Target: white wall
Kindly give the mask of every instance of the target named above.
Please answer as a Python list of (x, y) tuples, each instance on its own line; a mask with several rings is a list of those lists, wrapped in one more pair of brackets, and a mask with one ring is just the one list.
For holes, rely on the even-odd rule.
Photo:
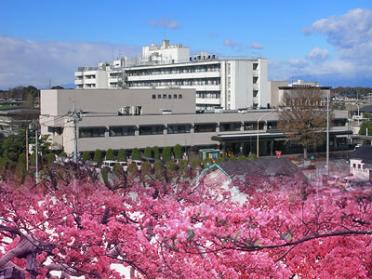
[(366, 168), (364, 163), (359, 159), (350, 159), (350, 173), (354, 174), (353, 175), (353, 179), (354, 179), (358, 181), (368, 181), (369, 179), (369, 175), (370, 169)]
[(268, 78), (268, 64), (266, 59), (258, 59), (258, 64), (259, 62), (258, 69), (258, 74), (259, 78), (258, 81), (259, 85), (258, 106), (260, 107), (264, 107), (266, 108), (268, 103), (271, 103), (271, 91), (269, 87)]

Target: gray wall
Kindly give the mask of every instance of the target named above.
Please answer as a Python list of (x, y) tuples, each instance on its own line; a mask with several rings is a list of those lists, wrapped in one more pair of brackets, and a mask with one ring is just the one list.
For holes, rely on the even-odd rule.
[[(162, 109), (169, 109), (176, 113), (195, 113), (195, 90), (191, 89), (166, 89), (162, 90), (146, 89), (76, 89), (72, 90), (41, 90), (41, 115), (47, 115), (58, 116), (63, 115), (75, 109), (91, 112), (101, 113), (116, 114), (121, 107), (128, 106), (142, 106), (143, 114), (159, 114)], [(154, 93), (156, 95), (156, 99), (151, 98)], [(173, 99), (174, 94), (177, 95), (177, 99)], [(168, 96), (163, 100), (163, 94)], [(157, 98), (160, 93), (161, 99)], [(182, 99), (178, 98), (181, 93)], [(171, 94), (171, 99), (167, 97)]]

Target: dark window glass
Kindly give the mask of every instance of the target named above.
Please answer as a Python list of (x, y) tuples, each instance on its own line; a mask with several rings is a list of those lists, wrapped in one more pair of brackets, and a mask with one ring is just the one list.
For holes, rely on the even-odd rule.
[(152, 96), (152, 99), (156, 99), (156, 95), (154, 93)]
[(194, 129), (195, 133), (199, 133), (212, 132), (216, 132), (217, 123), (204, 123), (202, 124), (195, 124), (195, 128)]
[(221, 132), (226, 131), (240, 131), (241, 123), (239, 122), (232, 122), (230, 123), (221, 123), (220, 126), (220, 130)]
[(136, 127), (134, 126), (111, 126), (109, 129), (109, 133), (110, 137), (123, 136), (134, 136), (135, 134)]
[(101, 137), (105, 137), (106, 127), (82, 127), (80, 128), (79, 129), (79, 138), (88, 138)]
[(164, 130), (164, 126), (162, 125), (147, 125), (145, 126), (140, 126), (139, 129), (139, 135), (156, 135), (163, 134)]
[(191, 124), (169, 124), (167, 127), (167, 133), (170, 134), (177, 134), (190, 133), (191, 131)]

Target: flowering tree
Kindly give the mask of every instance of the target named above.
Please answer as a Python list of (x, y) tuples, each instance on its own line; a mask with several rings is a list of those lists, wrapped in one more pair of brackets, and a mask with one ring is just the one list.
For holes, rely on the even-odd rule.
[[(32, 278), (52, 278), (53, 271), (59, 271), (61, 277), (84, 276), (88, 278), (123, 278), (116, 267), (126, 267), (132, 278), (287, 278), (297, 275), (304, 278), (370, 278), (372, 274), (372, 226), (371, 189), (363, 187), (346, 191), (338, 188), (307, 186), (288, 178), (280, 177), (265, 180), (250, 178), (229, 182), (218, 175), (200, 180), (197, 185), (181, 182), (173, 185), (150, 180), (145, 185), (129, 181), (124, 185), (110, 189), (90, 180), (73, 180), (69, 183), (44, 184), (37, 187), (0, 184), (0, 270), (16, 269)], [(233, 202), (231, 190), (235, 186), (244, 197), (243, 202)]]

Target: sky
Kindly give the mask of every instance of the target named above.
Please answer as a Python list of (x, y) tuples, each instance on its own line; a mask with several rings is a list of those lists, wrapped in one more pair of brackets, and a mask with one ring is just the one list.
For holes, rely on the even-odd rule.
[(302, 79), (319, 82), (323, 85), (338, 86), (372, 86), (372, 0), (313, 0), (309, 1), (289, 0), (262, 0), (258, 1), (240, 0), (138, 0), (134, 1), (116, 0), (65, 0), (61, 1), (33, 0), (0, 0), (0, 88), (4, 89), (22, 85), (33, 85), (47, 88), (48, 84), (57, 85), (73, 85), (74, 73), (78, 66), (94, 66), (101, 61), (109, 61), (120, 56), (136, 57), (140, 54), (142, 46), (168, 39), (173, 43), (180, 43), (190, 48), (193, 53), (205, 51), (222, 56), (265, 57), (269, 62), (269, 78), (273, 80), (289, 80)]

